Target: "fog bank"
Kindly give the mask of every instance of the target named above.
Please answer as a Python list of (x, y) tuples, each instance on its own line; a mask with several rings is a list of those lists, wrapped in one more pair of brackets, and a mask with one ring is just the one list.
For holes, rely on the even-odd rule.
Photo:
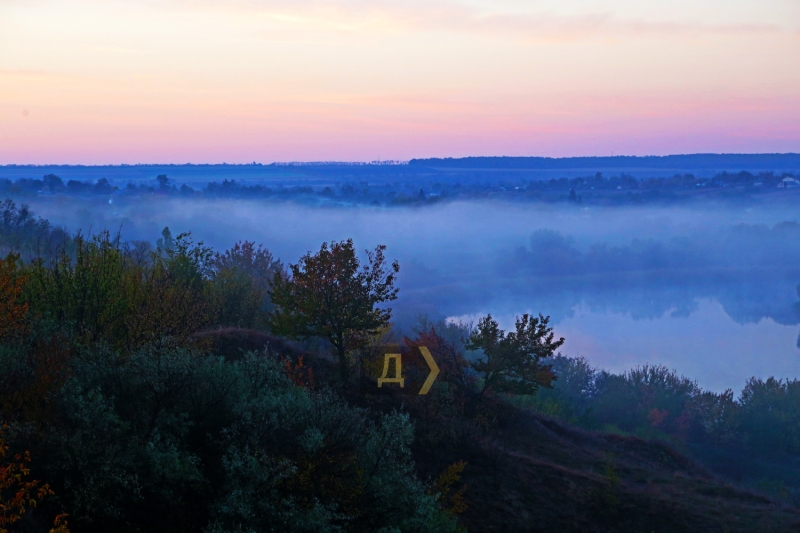
[(646, 362), (666, 363), (712, 389), (740, 388), (748, 376), (800, 377), (800, 353), (796, 346), (798, 315), (796, 286), (800, 280), (800, 230), (795, 209), (767, 205), (743, 208), (709, 205), (702, 209), (675, 207), (628, 207), (606, 208), (534, 203), (522, 205), (488, 201), (458, 202), (415, 208), (314, 208), (286, 202), (235, 200), (190, 200), (156, 197), (145, 199), (115, 197), (113, 201), (46, 196), (30, 202), (36, 213), (74, 231), (120, 230), (124, 239), (155, 240), (166, 225), (175, 234), (186, 231), (216, 249), (226, 249), (239, 239), (261, 242), (286, 263), (327, 241), (353, 238), (360, 250), (386, 243), (388, 258), (400, 260), (400, 299), (393, 305), (398, 323), (409, 324), (421, 313), (442, 317), (474, 317), (491, 311), (507, 328), (517, 313), (530, 312), (552, 315), (555, 326), (568, 339), (563, 351), (572, 355), (580, 354), (615, 371)]

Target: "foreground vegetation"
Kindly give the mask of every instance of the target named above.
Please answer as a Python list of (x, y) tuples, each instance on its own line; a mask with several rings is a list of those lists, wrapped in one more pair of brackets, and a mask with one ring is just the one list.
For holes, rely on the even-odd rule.
[[(563, 340), (554, 338), (546, 317), (520, 316), (513, 331), (503, 331), (489, 315), (474, 327), (421, 320), (415, 331), (403, 336), (391, 332), (391, 310), (384, 305), (398, 296), (393, 286), (400, 265), (387, 263), (380, 245), (361, 262), (351, 241), (332, 243), (286, 267), (265, 249), (244, 241), (221, 253), (165, 230), (157, 244), (124, 243), (105, 232), (91, 238), (65, 233), (8, 202), (0, 245), (10, 252), (0, 266), (0, 531), (181, 531), (194, 532), (329, 531), (382, 532), (497, 531), (794, 531), (800, 524), (796, 498), (800, 449), (799, 382), (750, 380), (740, 398), (700, 390), (694, 383), (663, 368), (643, 367), (619, 376), (592, 369), (585, 361), (556, 355)], [(397, 344), (410, 368), (419, 357), (418, 346), (428, 347), (442, 371), (428, 396), (393, 387), (377, 388), (365, 368), (387, 343)]]

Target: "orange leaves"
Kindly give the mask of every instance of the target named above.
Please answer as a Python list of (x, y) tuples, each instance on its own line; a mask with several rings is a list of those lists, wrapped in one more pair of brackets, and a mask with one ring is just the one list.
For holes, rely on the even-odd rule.
[(434, 326), (429, 329), (419, 332), (417, 337), (413, 339), (405, 337), (404, 342), (407, 346), (412, 347), (426, 346), (436, 361), (441, 373), (439, 379), (470, 390), (473, 384), (467, 373), (468, 364), (462, 353), (455, 344), (446, 340), (436, 332)]
[(650, 423), (652, 427), (657, 428), (662, 427), (669, 413), (666, 409), (660, 410), (656, 408), (650, 410), (647, 416), (647, 418)]
[(292, 363), (291, 359), (280, 357), (286, 373), (289, 378), (296, 386), (313, 389), (315, 385), (314, 382), (313, 368), (304, 365), (303, 356), (299, 356), (296, 364)]
[(17, 256), (10, 255), (0, 262), (0, 340), (17, 337), (23, 335), (26, 328), (24, 320), (28, 310), (28, 304), (18, 302), (26, 280), (25, 276), (20, 275), (17, 268)]
[(557, 378), (555, 373), (550, 366), (540, 366), (535, 373), (535, 379), (538, 384), (542, 387), (551, 388), (553, 383)]
[(49, 530), (49, 533), (70, 533), (68, 528), (68, 524), (66, 519), (68, 515), (66, 514), (58, 514), (54, 520), (54, 527)]
[[(41, 499), (54, 493), (47, 484), (41, 485), (40, 481), (28, 479), (30, 475), (30, 470), (28, 465), (31, 461), (29, 452), (23, 454), (15, 454), (7, 464), (4, 460), (0, 465), (0, 533), (9, 533), (7, 527), (19, 521), (29, 508), (35, 508)], [(65, 519), (66, 515), (58, 515), (51, 533), (69, 533)], [(4, 459), (8, 453), (9, 448), (2, 432), (9, 427), (4, 424), (0, 430), (0, 459)]]
[(467, 463), (463, 461), (459, 461), (449, 465), (445, 472), (440, 475), (434, 486), (434, 492), (438, 494), (438, 500), (441, 506), (454, 515), (462, 514), (468, 507), (464, 500), (464, 496), (467, 486), (463, 485), (456, 491), (451, 494), (453, 486), (459, 482)]

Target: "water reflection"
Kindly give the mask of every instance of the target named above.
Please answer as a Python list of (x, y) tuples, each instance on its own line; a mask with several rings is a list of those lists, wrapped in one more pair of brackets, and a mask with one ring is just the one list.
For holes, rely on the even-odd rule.
[(745, 324), (734, 322), (720, 303), (712, 300), (700, 300), (693, 311), (685, 316), (676, 316), (667, 311), (662, 317), (643, 320), (634, 319), (630, 313), (608, 312), (596, 312), (585, 306), (576, 307), (574, 315), (557, 324), (557, 332), (568, 340), (564, 347), (564, 353), (585, 355), (594, 365), (614, 371), (622, 371), (645, 362), (666, 365), (694, 379), (704, 388), (719, 391), (730, 388), (738, 392), (750, 376), (765, 378), (773, 375), (782, 378), (800, 376), (800, 353), (794, 345), (798, 328), (780, 324), (769, 318)]

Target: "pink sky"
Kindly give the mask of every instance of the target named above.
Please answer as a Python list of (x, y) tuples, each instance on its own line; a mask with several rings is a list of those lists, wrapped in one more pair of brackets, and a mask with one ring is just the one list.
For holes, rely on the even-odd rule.
[(414, 157), (484, 155), (544, 155), (549, 156), (707, 152), (800, 152), (800, 4), (799, 0), (675, 2), (669, 4), (632, 0), (488, 1), (235, 0), (224, 4), (193, 0), (0, 0), (0, 164), (55, 163), (221, 162), (406, 159)]

